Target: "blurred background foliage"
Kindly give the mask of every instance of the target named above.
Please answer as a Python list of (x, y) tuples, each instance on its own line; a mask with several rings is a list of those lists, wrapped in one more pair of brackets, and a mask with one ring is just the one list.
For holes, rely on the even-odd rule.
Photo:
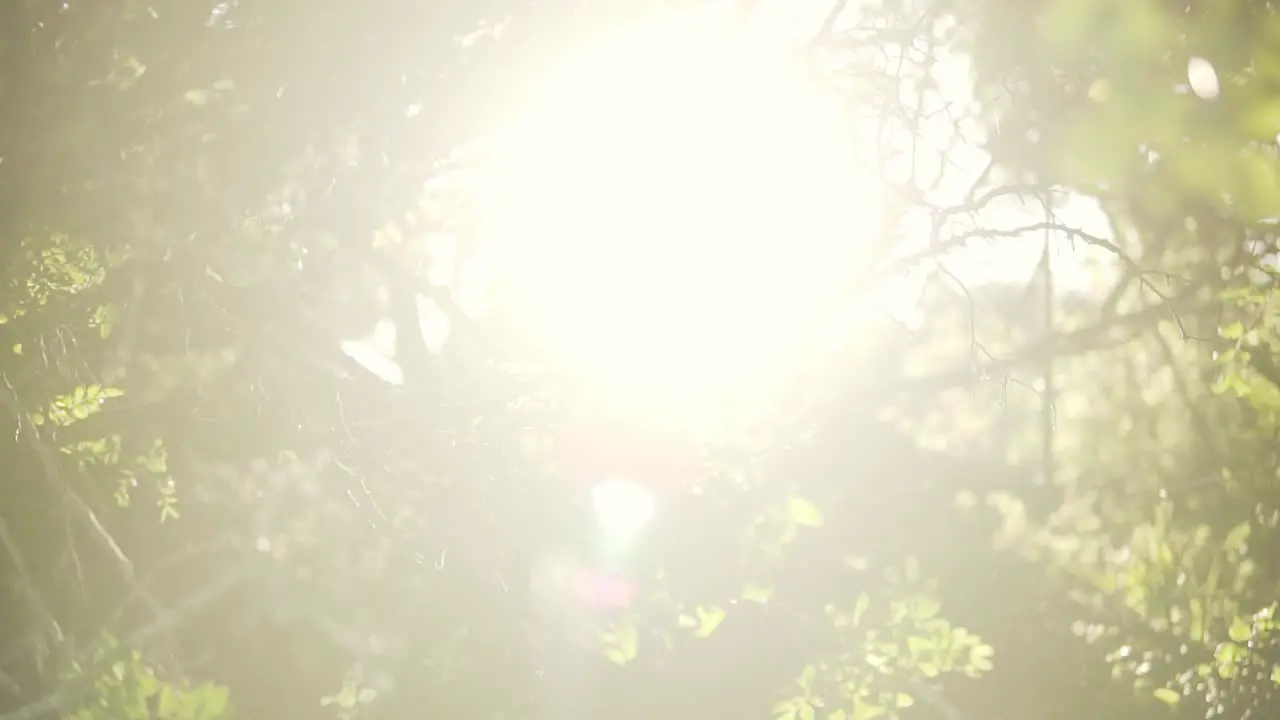
[[(651, 2), (377, 0), (364, 3), (15, 0), (0, 7), (0, 439), (0, 718), (132, 718), (668, 717), (889, 718), (1270, 717), (1279, 710), (1280, 370), (1274, 263), (1280, 200), (1280, 15), (1264, 0), (888, 0), (813, 6), (817, 21), (797, 46), (859, 127), (876, 127), (878, 172), (891, 197), (876, 279), (912, 273), (920, 290), (914, 321), (871, 325), (855, 349), (825, 360), (749, 433), (698, 441), (601, 406), (542, 365), (499, 305), (480, 321), (459, 310), (455, 291), (428, 276), (442, 237), (462, 260), (483, 253), (469, 187), (485, 166), (484, 142), (563, 48), (648, 12)], [(440, 350), (397, 344), (401, 383), (388, 383), (342, 350), (384, 320), (411, 336), (420, 321), (398, 299), (428, 296), (452, 321)], [(591, 517), (589, 486), (614, 468), (655, 482), (660, 511), (633, 544), (603, 536)], [(1031, 256), (1022, 276), (982, 281), (964, 252)]]

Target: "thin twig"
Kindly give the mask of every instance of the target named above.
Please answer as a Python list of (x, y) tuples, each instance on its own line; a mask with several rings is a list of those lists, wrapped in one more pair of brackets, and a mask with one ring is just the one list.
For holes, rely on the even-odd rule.
[(26, 597), (28, 603), (40, 618), (52, 627), (57, 637), (62, 638), (61, 627), (52, 614), (40, 591), (39, 587), (30, 573), (20, 550), (10, 531), (7, 523), (4, 518), (0, 516), (0, 544), (3, 544), (15, 568), (20, 579), (23, 593)]
[(101, 522), (96, 513), (75, 491), (62, 475), (53, 452), (41, 438), (38, 429), (21, 406), (15, 389), (6, 375), (0, 373), (6, 392), (0, 392), (0, 404), (15, 416), (19, 425), (19, 431), (25, 434), (27, 442), (37, 454), (46, 479), (68, 504), (74, 508), (84, 524), (89, 528), (91, 534), (112, 558), (119, 572), (133, 591), (138, 593), (156, 614), (164, 613), (164, 607), (147, 591), (138, 584), (132, 563), (111, 534)]

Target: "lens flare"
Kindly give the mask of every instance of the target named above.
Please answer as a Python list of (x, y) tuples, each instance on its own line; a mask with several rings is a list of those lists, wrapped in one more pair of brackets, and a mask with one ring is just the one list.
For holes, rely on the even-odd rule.
[(656, 504), (652, 494), (640, 485), (622, 480), (610, 480), (597, 485), (592, 492), (592, 500), (598, 524), (608, 539), (625, 542), (633, 538), (650, 522), (656, 511)]

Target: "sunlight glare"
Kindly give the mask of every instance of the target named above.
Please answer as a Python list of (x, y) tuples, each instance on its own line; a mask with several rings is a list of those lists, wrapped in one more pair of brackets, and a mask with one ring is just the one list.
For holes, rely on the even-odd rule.
[(595, 486), (592, 491), (592, 500), (597, 519), (603, 531), (612, 538), (625, 541), (631, 538), (642, 529), (652, 518), (656, 509), (653, 495), (641, 485), (620, 480), (610, 480)]
[(786, 44), (712, 28), (702, 22), (665, 18), (602, 37), (561, 63), (499, 142), (484, 217), (501, 279), (525, 324), (558, 361), (607, 392), (624, 395), (630, 402), (704, 399), (718, 392), (737, 393), (766, 383), (784, 369), (823, 311), (856, 273), (861, 239), (875, 235), (878, 219), (877, 188), (857, 166), (835, 99), (818, 91)]

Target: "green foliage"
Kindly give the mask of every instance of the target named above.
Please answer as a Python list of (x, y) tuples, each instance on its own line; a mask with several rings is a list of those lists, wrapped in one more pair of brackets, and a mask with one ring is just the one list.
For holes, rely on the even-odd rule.
[(342, 720), (352, 720), (359, 716), (359, 708), (368, 705), (376, 700), (378, 695), (377, 690), (364, 683), (363, 676), (363, 668), (358, 665), (348, 671), (343, 681), (341, 690), (335, 694), (323, 697), (320, 702), (321, 707), (331, 707), (336, 709), (336, 717)]
[(635, 617), (628, 617), (614, 623), (600, 634), (605, 656), (610, 662), (621, 665), (627, 664), (636, 658), (639, 651), (639, 635)]
[(978, 679), (993, 669), (994, 649), (974, 634), (939, 616), (942, 608), (929, 589), (933, 584), (922, 579), (918, 562), (912, 557), (900, 568), (891, 568), (886, 572), (890, 585), (903, 590), (876, 601), (867, 593), (861, 593), (851, 607), (826, 606), (825, 618), (842, 651), (822, 663), (806, 666), (796, 681), (800, 694), (776, 704), (774, 714), (780, 718), (814, 717), (820, 711), (823, 717), (898, 718), (899, 711), (914, 705), (913, 688), (948, 674), (956, 673)]
[[(580, 658), (610, 718), (753, 716), (769, 710), (783, 720), (889, 720), (954, 701), (967, 717), (1140, 717), (1144, 711), (1271, 717), (1280, 670), (1275, 616), (1280, 550), (1280, 324), (1272, 254), (1280, 195), (1280, 17), (1272, 2), (954, 0), (869, 4), (808, 45), (814, 73), (862, 121), (877, 117), (891, 232), (867, 240), (869, 257), (913, 257), (913, 273), (933, 274), (919, 328), (859, 338), (862, 351), (820, 361), (838, 370), (803, 378), (767, 420), (674, 470), (672, 443), (605, 419), (596, 398), (548, 369), (499, 310), (481, 321), (448, 310), (457, 337), (414, 381), (390, 389), (352, 363), (342, 344), (386, 321), (390, 284), (453, 299), (414, 273), (445, 244), (456, 258), (485, 257), (469, 182), (485, 163), (468, 153), (549, 60), (538, 58), (648, 5), (409, 2), (323, 7), (255, 0), (220, 4), (15, 4), (0, 12), (3, 51), (0, 290), (5, 487), (0, 502), (3, 613), (0, 705), (8, 705), (10, 663), (24, 686), (84, 685), (90, 696), (61, 712), (76, 720), (232, 718), (234, 704), (281, 716), (359, 716), (524, 717), (546, 692), (537, 637), (596, 637)], [(1047, 224), (1065, 256), (1066, 236), (1103, 254), (1081, 289), (1056, 280), (985, 298), (942, 253), (991, 237), (1041, 238)], [(653, 533), (626, 547), (604, 547), (580, 495), (600, 474), (631, 471), (662, 496)], [(566, 554), (587, 570), (618, 571), (622, 609), (525, 590), (542, 557)], [(979, 171), (937, 149), (938, 183), (920, 179), (932, 146), (977, 137), (993, 168), (967, 191)], [(1069, 211), (1018, 229), (1012, 207), (1077, 205), (1096, 204), (1107, 232), (1083, 233)], [(175, 639), (173, 655), (80, 647), (85, 630)], [(977, 103), (943, 88), (943, 58), (969, 55)], [(202, 684), (170, 670), (197, 656), (227, 685)], [(79, 669), (55, 680), (44, 675), (45, 658), (83, 658)], [(397, 679), (392, 689), (364, 680), (374, 663)], [(574, 422), (592, 426), (592, 440), (570, 449)]]
[(79, 420), (85, 419), (99, 411), (102, 404), (109, 398), (119, 397), (122, 393), (121, 389), (93, 385), (77, 387), (72, 393), (58, 395), (54, 397), (46, 415), (36, 414), (31, 418), (36, 425), (44, 424), (46, 418), (56, 426), (67, 426)]
[[(233, 717), (228, 705), (228, 688), (208, 683), (193, 685), (187, 680), (173, 682), (162, 679), (153, 667), (147, 664), (140, 653), (132, 652), (124, 658), (110, 661), (105, 669), (92, 682), (93, 692), (80, 708), (68, 716), (72, 720), (221, 720)], [(98, 650), (98, 659), (88, 665), (91, 669), (104, 659), (118, 655), (116, 641), (109, 638)], [(63, 675), (63, 681), (69, 685), (81, 682), (86, 671), (77, 666)]]
[(689, 629), (695, 638), (706, 638), (711, 636), (724, 620), (726, 616), (725, 610), (717, 606), (695, 608), (693, 615), (682, 613), (678, 618), (679, 627)]
[(823, 525), (823, 518), (818, 508), (808, 501), (794, 496), (788, 500), (788, 509), (789, 517), (798, 525), (808, 527), (819, 527)]
[[(1039, 169), (1055, 181), (1112, 195), (1140, 194), (1153, 212), (1179, 212), (1174, 205), (1189, 195), (1216, 204), (1249, 221), (1270, 217), (1280, 205), (1280, 166), (1274, 150), (1280, 123), (1273, 86), (1280, 57), (1273, 40), (1280, 36), (1280, 17), (1266, 5), (1235, 2), (1206, 3), (1194, 12), (1152, 0), (1116, 4), (1097, 1), (1046, 0), (1037, 4), (1026, 37), (993, 39), (998, 51), (984, 54), (992, 62), (1007, 48), (1020, 64), (1013, 69), (1028, 78), (1033, 101), (1017, 108), (1033, 115), (1004, 118), (1019, 128), (1034, 127), (1039, 137), (1036, 144), (1049, 152)], [(1032, 65), (1021, 43), (1042, 53)], [(1041, 114), (1041, 107), (1062, 107), (1052, 118)], [(1056, 76), (1059, 88), (1040, 84)], [(1153, 172), (1160, 178), (1158, 187), (1149, 187)], [(995, 23), (979, 31), (997, 32)], [(986, 80), (996, 83), (998, 68)], [(1150, 151), (1158, 154), (1159, 161), (1148, 160)], [(1002, 3), (977, 3), (994, 9)]]

